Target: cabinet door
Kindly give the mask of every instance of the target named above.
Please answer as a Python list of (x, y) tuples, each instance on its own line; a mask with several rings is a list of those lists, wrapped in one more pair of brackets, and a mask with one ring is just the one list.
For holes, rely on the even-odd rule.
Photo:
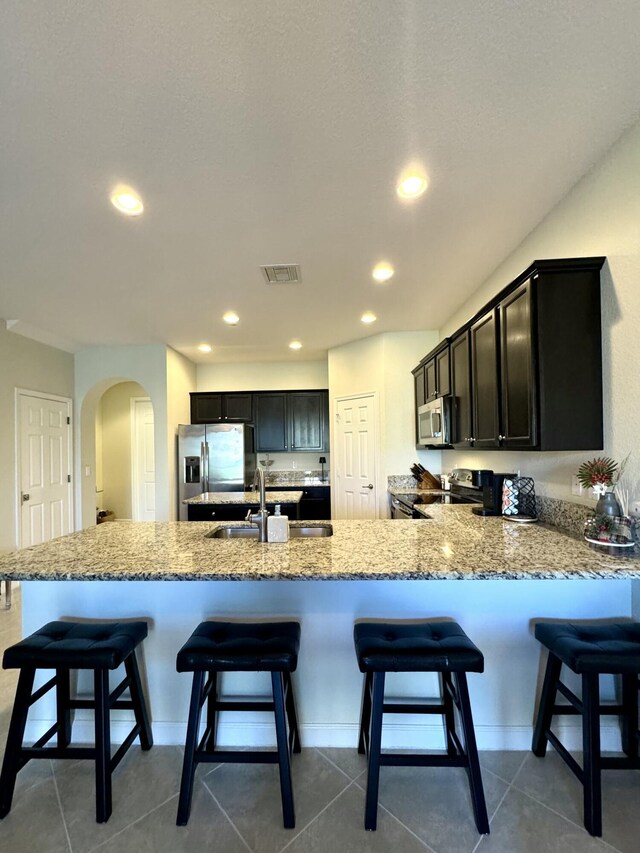
[(223, 395), (223, 419), (226, 420), (242, 422), (251, 422), (253, 419), (253, 395), (249, 393), (242, 394), (234, 393), (228, 393)]
[(438, 394), (436, 379), (436, 361), (434, 357), (425, 364), (425, 392), (426, 400), (432, 400), (436, 398)]
[[(531, 282), (527, 282), (502, 302), (499, 307), (500, 315), (501, 365), (502, 379), (502, 419), (503, 447), (528, 448), (535, 447), (537, 443), (536, 389), (535, 385), (532, 330), (532, 309)], [(566, 321), (571, 322), (570, 315)]]
[(323, 451), (325, 447), (325, 430), (326, 412), (328, 408), (328, 395), (324, 392), (294, 392), (288, 394), (288, 411), (290, 426), (290, 449), (298, 451)]
[(472, 414), (469, 334), (467, 330), (451, 341), (451, 389), (453, 397), (451, 419), (451, 442), (455, 447), (464, 448), (472, 446)]
[(475, 448), (487, 448), (500, 446), (499, 433), (499, 387), (497, 311), (492, 310), (474, 324), (470, 330), (471, 340), (472, 388), (473, 412), (473, 435)]
[(435, 362), (436, 385), (437, 391), (437, 396), (448, 396), (451, 392), (450, 369), (450, 355), (448, 346), (436, 355)]
[(287, 397), (287, 393), (259, 393), (254, 396), (256, 432), (256, 452), (283, 452), (288, 450)]
[(190, 395), (191, 407), (191, 424), (205, 424), (223, 420), (223, 409), (222, 394), (218, 393), (193, 393)]
[(417, 409), (426, 403), (425, 382), (425, 374), (424, 365), (413, 371), (414, 379), (414, 389), (416, 413), (417, 417)]

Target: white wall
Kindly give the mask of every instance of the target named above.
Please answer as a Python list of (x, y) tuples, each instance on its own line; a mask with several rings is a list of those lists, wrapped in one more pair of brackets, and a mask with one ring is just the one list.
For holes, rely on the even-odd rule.
[[(602, 271), (604, 414), (605, 453), (620, 461), (631, 451), (628, 481), (633, 495), (640, 497), (640, 453), (638, 449), (638, 425), (640, 421), (640, 382), (638, 378), (640, 354), (640, 129), (640, 123), (623, 136), (602, 161), (586, 175), (447, 323), (441, 331), (443, 336), (451, 333), (478, 310), (493, 295), (536, 259), (604, 255), (608, 260)], [(571, 500), (570, 481), (580, 462), (597, 454), (590, 453), (492, 453), (444, 451), (443, 456), (446, 466), (465, 465), (505, 470), (518, 468), (535, 478), (537, 491), (542, 494)]]
[(74, 388), (74, 362), (71, 354), (37, 342), (7, 330), (5, 321), (0, 319), (0, 508), (0, 549), (13, 549), (17, 547), (17, 515), (18, 509), (15, 458), (16, 438), (15, 389), (18, 388), (72, 398)]
[(190, 423), (190, 392), (196, 391), (196, 366), (188, 359), (171, 348), (167, 348), (166, 359), (167, 407), (167, 462), (169, 497), (169, 519), (178, 520), (177, 487), (177, 428), (179, 424)]
[(198, 365), (196, 371), (197, 391), (290, 390), (324, 389), (328, 387), (328, 368), (327, 361), (313, 361), (260, 363), (205, 364)]
[(329, 350), (329, 380), (330, 414), (332, 424), (337, 398), (375, 391), (378, 400), (380, 457), (377, 478), (380, 517), (386, 517), (388, 500), (386, 495), (387, 477), (393, 474), (410, 474), (409, 467), (417, 459), (435, 473), (440, 473), (440, 451), (415, 450), (415, 419), (413, 377), (410, 370), (437, 344), (438, 334), (434, 331), (385, 333)]

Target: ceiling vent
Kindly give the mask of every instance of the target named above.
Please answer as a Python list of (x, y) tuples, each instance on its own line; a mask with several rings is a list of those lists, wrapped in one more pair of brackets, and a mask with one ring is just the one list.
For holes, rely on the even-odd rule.
[(267, 265), (261, 267), (266, 280), (267, 284), (273, 284), (298, 283), (302, 282), (300, 266), (296, 264), (280, 264), (278, 265)]

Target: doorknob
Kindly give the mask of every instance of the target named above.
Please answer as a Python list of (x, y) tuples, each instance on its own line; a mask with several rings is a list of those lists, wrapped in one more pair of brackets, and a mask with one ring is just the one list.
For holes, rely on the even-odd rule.
[(369, 484), (369, 485), (362, 487), (371, 490), (375, 489), (373, 484)]
[(22, 493), (22, 501), (25, 502), (29, 500), (30, 498), (30, 497), (29, 493)]

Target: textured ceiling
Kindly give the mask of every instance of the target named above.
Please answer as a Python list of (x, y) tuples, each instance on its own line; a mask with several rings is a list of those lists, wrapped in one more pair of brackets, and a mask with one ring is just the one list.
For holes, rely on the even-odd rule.
[[(323, 357), (327, 348), (382, 331), (437, 328), (637, 118), (640, 110), (639, 3), (635, 0), (446, 0), (255, 0), (102, 0), (1, 0), (0, 15), (0, 313), (17, 330), (74, 349), (96, 344), (167, 343), (198, 361), (275, 360)], [(428, 193), (415, 203), (402, 203), (393, 191), (399, 174), (412, 161), (422, 164), (431, 181)], [(147, 207), (142, 218), (126, 220), (110, 206), (108, 192), (120, 180), (137, 187)], [(300, 263), (303, 284), (268, 288), (258, 266), (271, 263)], [(396, 265), (396, 276), (385, 286), (371, 281), (370, 268), (383, 257)], [(241, 314), (238, 328), (226, 328), (219, 318), (229, 308)], [(376, 312), (379, 322), (366, 328), (358, 320), (365, 308)], [(215, 346), (211, 356), (200, 356), (194, 347), (203, 340)], [(295, 337), (305, 348), (294, 356), (286, 346)]]

